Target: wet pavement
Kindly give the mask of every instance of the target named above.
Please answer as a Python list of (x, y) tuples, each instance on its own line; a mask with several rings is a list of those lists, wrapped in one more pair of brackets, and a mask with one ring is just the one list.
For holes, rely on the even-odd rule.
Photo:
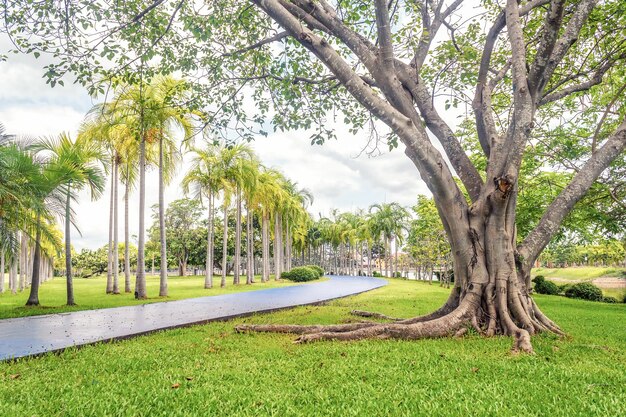
[(383, 279), (368, 277), (332, 276), (328, 281), (278, 288), (141, 305), (8, 319), (0, 320), (0, 361), (58, 351), (66, 348), (131, 337), (155, 331), (185, 326), (250, 314), (315, 303), (356, 294), (378, 288), (388, 283)]

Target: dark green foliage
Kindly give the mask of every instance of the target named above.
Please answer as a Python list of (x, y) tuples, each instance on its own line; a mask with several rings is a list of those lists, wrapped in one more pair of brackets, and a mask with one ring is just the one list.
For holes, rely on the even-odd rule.
[(295, 267), (288, 272), (284, 272), (281, 274), (281, 278), (290, 280), (296, 282), (305, 282), (314, 280), (319, 279), (318, 271), (308, 267)]
[(602, 302), (609, 303), (613, 303), (611, 304), (618, 303), (618, 300), (614, 297), (613, 297), (607, 296), (609, 297), (604, 297), (602, 298)]
[(536, 283), (534, 287), (536, 293), (542, 294), (553, 295), (559, 295), (560, 291), (559, 287), (551, 281), (545, 280), (543, 276), (538, 276), (532, 281)]
[(570, 288), (565, 291), (565, 296), (571, 298), (578, 298), (587, 300), (598, 301), (603, 301), (603, 294), (600, 288), (591, 283), (587, 282), (583, 282), (575, 284)]
[(382, 277), (382, 274), (377, 271), (373, 271), (373, 277)]
[(401, 272), (395, 272), (393, 276), (395, 278), (402, 278), (402, 276)]
[(559, 288), (559, 293), (564, 294), (568, 289), (572, 287), (573, 284), (569, 284), (563, 284), (558, 286)]
[(324, 275), (324, 271), (320, 266), (316, 265), (306, 265), (305, 267), (309, 268), (317, 272), (318, 276), (321, 277)]

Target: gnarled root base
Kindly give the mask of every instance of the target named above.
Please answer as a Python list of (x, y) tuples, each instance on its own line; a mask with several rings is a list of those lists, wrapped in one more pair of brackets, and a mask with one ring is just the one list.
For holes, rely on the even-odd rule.
[(401, 339), (410, 340), (446, 337), (462, 337), (472, 329), (483, 336), (506, 335), (514, 337), (512, 352), (533, 353), (530, 336), (543, 330), (563, 335), (562, 331), (540, 311), (532, 299), (529, 305), (529, 320), (525, 321), (528, 328), (520, 327), (512, 320), (508, 310), (501, 311), (495, 310), (497, 317), (489, 316), (483, 309), (473, 307), (478, 303), (470, 301), (463, 302), (446, 314), (438, 317), (432, 314), (420, 317), (405, 319), (397, 319), (381, 314), (356, 310), (351, 313), (358, 316), (390, 319), (391, 323), (365, 322), (331, 325), (241, 325), (236, 327), (236, 332), (267, 332), (296, 334), (301, 335), (293, 342), (304, 343), (325, 340), (351, 341), (365, 339)]

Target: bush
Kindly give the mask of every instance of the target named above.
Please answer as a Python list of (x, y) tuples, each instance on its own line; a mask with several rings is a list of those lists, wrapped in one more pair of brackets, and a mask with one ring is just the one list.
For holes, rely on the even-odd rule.
[(373, 277), (382, 277), (383, 275), (377, 271), (373, 271)]
[(577, 298), (587, 300), (596, 301), (600, 301), (604, 298), (601, 289), (591, 283), (587, 282), (581, 282), (573, 285), (565, 291), (565, 296), (571, 298)]
[(624, 294), (623, 303), (626, 303), (626, 294)]
[(560, 291), (558, 286), (554, 283), (550, 281), (543, 279), (545, 280), (540, 280), (535, 282), (534, 290), (539, 294), (558, 295)]
[(618, 300), (616, 298), (608, 296), (609, 297), (603, 297), (602, 302), (609, 303), (618, 303)]
[(563, 294), (570, 288), (571, 288), (573, 284), (561, 284), (563, 285), (559, 285), (559, 290), (561, 294)]
[(402, 278), (402, 276), (401, 272), (395, 272), (393, 276), (396, 278)]
[(283, 272), (280, 277), (286, 279), (296, 282), (303, 282), (315, 280), (319, 278), (318, 271), (308, 267), (296, 267), (287, 272)]
[(312, 269), (317, 272), (318, 276), (321, 277), (324, 275), (324, 271), (320, 266), (316, 265), (306, 265), (305, 267)]
[(544, 282), (545, 281), (545, 277), (541, 275), (537, 275), (536, 277), (532, 279), (532, 282), (536, 284), (540, 282)]

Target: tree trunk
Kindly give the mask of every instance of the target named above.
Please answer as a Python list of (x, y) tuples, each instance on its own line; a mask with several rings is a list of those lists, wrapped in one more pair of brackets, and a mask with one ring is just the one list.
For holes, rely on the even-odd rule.
[(21, 232), (21, 242), (20, 255), (19, 278), (19, 291), (21, 292), (24, 290), (27, 271), (27, 251), (28, 251), (26, 234), (23, 232)]
[(281, 243), (282, 231), (280, 225), (280, 220), (281, 214), (277, 212), (275, 215), (275, 225), (274, 248), (274, 264), (275, 280), (279, 280), (282, 272), (282, 241)]
[(11, 293), (14, 295), (17, 294), (17, 290), (18, 286), (17, 282), (18, 278), (18, 258), (17, 256), (13, 256), (11, 260), (10, 272), (9, 281)]
[(250, 209), (249, 204), (246, 204), (247, 213), (246, 220), (246, 241), (247, 245), (246, 254), (247, 263), (246, 272), (246, 284), (250, 285), (253, 283), (254, 273), (253, 259), (254, 255), (253, 246), (253, 211)]
[(227, 253), (228, 249), (227, 245), (228, 233), (228, 208), (226, 200), (226, 196), (224, 196), (224, 204), (223, 209), (224, 213), (223, 222), (223, 249), (222, 266), (221, 287), (226, 287), (227, 263)]
[(159, 297), (168, 297), (167, 274), (167, 252), (165, 222), (164, 186), (163, 171), (163, 132), (162, 128), (159, 137), (159, 214), (160, 236), (160, 252), (161, 256), (160, 269), (160, 282)]
[(41, 253), (40, 240), (41, 236), (40, 221), (40, 216), (38, 213), (37, 216), (36, 232), (35, 241), (35, 247), (33, 257), (34, 262), (33, 263), (31, 285), (29, 297), (26, 303), (27, 306), (36, 306), (40, 305), (38, 295), (40, 283), (39, 269), (40, 251)]
[(75, 305), (74, 296), (71, 257), (71, 240), (70, 236), (71, 224), (71, 210), (70, 206), (71, 202), (71, 181), (67, 188), (66, 208), (65, 219), (65, 250), (66, 254), (65, 258), (66, 268), (66, 283), (67, 301), (67, 305), (71, 306)]
[(213, 287), (213, 192), (209, 190), (208, 201), (208, 212), (207, 235), (207, 241), (206, 264), (205, 279), (204, 288), (209, 289)]
[(372, 255), (372, 251), (371, 244), (369, 240), (367, 240), (368, 261), (368, 275), (371, 276), (372, 276), (372, 267), (371, 263)]
[(119, 216), (118, 209), (119, 169), (118, 157), (116, 157), (116, 161), (114, 167), (114, 179), (115, 183), (114, 194), (114, 216), (113, 249), (114, 252), (113, 257), (113, 263), (114, 267), (113, 274), (113, 294), (120, 294), (119, 287), (119, 259), (118, 220)]
[(262, 215), (262, 282), (268, 282), (270, 277), (270, 272), (269, 253), (270, 249), (269, 234), (269, 218), (268, 214), (265, 208)]
[(242, 212), (241, 191), (238, 185), (236, 191), (236, 218), (235, 241), (234, 268), (233, 271), (234, 276), (233, 279), (233, 284), (236, 285), (240, 284), (240, 275), (241, 253), (241, 220)]
[(140, 143), (140, 155), (139, 168), (140, 172), (139, 185), (139, 206), (138, 245), (137, 268), (135, 288), (136, 298), (141, 299), (147, 299), (145, 271), (145, 195), (146, 181), (145, 177), (146, 173), (146, 141), (145, 132), (142, 132), (142, 135)]
[[(107, 274), (106, 293), (110, 295), (113, 291), (113, 277), (112, 273), (113, 267), (113, 231), (114, 203), (115, 181), (115, 176), (113, 171), (111, 175), (110, 208), (109, 213), (109, 225), (108, 248), (108, 261)], [(115, 159), (115, 155), (112, 155), (111, 164), (112, 172), (116, 163)]]
[(130, 187), (127, 180), (125, 187), (124, 203), (125, 207), (124, 209), (125, 213), (124, 237), (125, 241), (124, 265), (125, 281), (125, 293), (131, 293), (130, 276), (130, 270), (129, 233), (129, 197)]
[(5, 291), (5, 254), (4, 249), (0, 254), (0, 293), (4, 293)]
[(292, 243), (290, 225), (289, 220), (285, 219), (285, 262), (285, 271), (289, 272), (291, 270), (292, 258)]

